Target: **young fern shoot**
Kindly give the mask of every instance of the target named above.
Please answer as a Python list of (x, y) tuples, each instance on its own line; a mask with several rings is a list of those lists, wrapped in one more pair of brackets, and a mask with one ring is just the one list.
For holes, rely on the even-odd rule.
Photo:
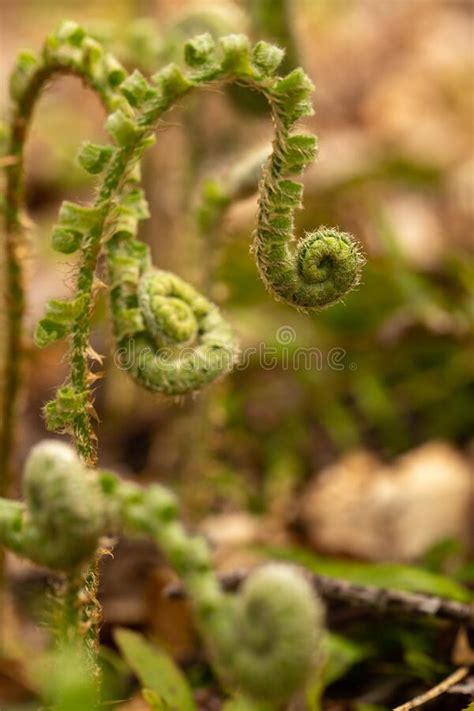
[[(313, 85), (300, 69), (282, 79), (273, 75), (282, 56), (281, 50), (261, 42), (252, 51), (245, 35), (230, 35), (215, 43), (209, 35), (201, 35), (185, 45), (185, 58), (189, 68), (185, 73), (176, 64), (169, 65), (155, 75), (150, 83), (137, 71), (123, 80), (118, 90), (128, 102), (127, 112), (120, 108), (108, 117), (106, 126), (116, 145), (108, 161), (104, 162), (97, 200), (91, 208), (74, 208), (76, 226), (88, 235), (84, 243), (97, 245), (87, 253), (96, 256), (100, 243), (106, 256), (112, 315), (117, 346), (131, 354), (129, 373), (141, 384), (150, 390), (176, 395), (199, 389), (230, 369), (235, 359), (236, 348), (231, 332), (216, 308), (178, 278), (152, 267), (147, 249), (136, 238), (138, 221), (147, 215), (146, 202), (134, 174), (138, 162), (151, 141), (160, 117), (183, 96), (196, 88), (220, 81), (243, 83), (262, 93), (268, 99), (276, 129), (273, 150), (259, 187), (260, 198), (254, 242), (257, 265), (266, 284), (275, 295), (302, 309), (321, 308), (343, 296), (358, 280), (362, 261), (351, 238), (334, 230), (320, 230), (302, 240), (293, 254), (288, 245), (293, 238), (293, 215), (301, 200), (302, 185), (286, 178), (289, 173), (300, 171), (315, 156), (315, 137), (290, 133), (295, 122), (312, 111), (309, 98)], [(69, 317), (72, 334), (71, 379), (59, 391), (56, 400), (46, 406), (47, 420), (53, 429), (66, 429), (72, 425), (78, 448), (88, 462), (92, 398), (88, 380), (85, 325), (70, 306), (90, 302), (90, 279), (84, 295), (85, 280), (79, 278), (74, 301), (65, 303), (62, 324)], [(46, 317), (50, 333), (61, 333), (54, 330), (56, 302)], [(106, 148), (95, 147), (96, 154), (101, 154)]]
[[(262, 93), (270, 105), (275, 131), (273, 150), (259, 186), (259, 205), (254, 242), (256, 261), (262, 278), (274, 295), (301, 309), (321, 308), (339, 299), (358, 282), (362, 259), (350, 236), (326, 228), (306, 236), (292, 252), (289, 245), (294, 238), (293, 214), (301, 202), (302, 185), (286, 177), (301, 171), (316, 155), (315, 137), (290, 133), (298, 119), (313, 113), (309, 99), (313, 86), (300, 68), (283, 78), (273, 76), (283, 56), (282, 50), (260, 41), (252, 50), (244, 35), (228, 35), (216, 44), (210, 35), (202, 35), (185, 44), (186, 73), (172, 63), (156, 74), (149, 83), (137, 70), (130, 76), (110, 59), (104, 60), (94, 43), (95, 73), (90, 72), (90, 41), (78, 26), (67, 23), (46, 43), (44, 55), (48, 58), (50, 44), (55, 48), (55, 61), (48, 69), (48, 76), (59, 64), (83, 73), (101, 94), (107, 106), (115, 108), (105, 125), (116, 146), (84, 145), (78, 159), (88, 172), (101, 175), (97, 197), (91, 208), (66, 202), (61, 209), (52, 242), (58, 250), (69, 253), (81, 249), (81, 262), (73, 300), (52, 300), (37, 330), (36, 341), (41, 346), (70, 333), (70, 378), (44, 410), (51, 430), (72, 431), (79, 452), (87, 463), (95, 462), (92, 381), (88, 360), (89, 317), (93, 301), (95, 268), (101, 249), (105, 253), (109, 274), (109, 287), (115, 336), (119, 348), (134, 346), (130, 374), (148, 389), (174, 395), (198, 389), (232, 368), (236, 350), (232, 335), (216, 308), (175, 277), (153, 269), (146, 248), (135, 238), (139, 220), (147, 216), (146, 202), (137, 182), (137, 168), (144, 151), (153, 141), (153, 135), (161, 115), (192, 89), (220, 81), (244, 84)], [(16, 229), (7, 234), (10, 271), (18, 277), (22, 265), (15, 255)], [(10, 348), (20, 349), (19, 332), (22, 312), (12, 314)], [(10, 300), (15, 292), (24, 297), (20, 278), (10, 280)], [(97, 77), (105, 75), (114, 88), (106, 91)], [(17, 383), (17, 374), (5, 381)], [(107, 75), (105, 69), (112, 64), (114, 70)], [(15, 171), (10, 180), (20, 180)], [(175, 328), (178, 322), (188, 327)]]
[(209, 650), (214, 667), (225, 685), (233, 691), (242, 692), (256, 702), (271, 702), (277, 709), (305, 684), (316, 663), (323, 623), (322, 607), (305, 578), (296, 569), (280, 564), (268, 564), (254, 572), (238, 595), (230, 595), (223, 592), (212, 566), (212, 558), (205, 540), (187, 533), (178, 518), (177, 502), (171, 491), (160, 485), (152, 485), (145, 490), (110, 473), (89, 469), (82, 464), (71, 447), (60, 442), (45, 440), (32, 449), (26, 464), (23, 485), (24, 504), (0, 498), (0, 543), (36, 563), (66, 572), (70, 577), (89, 560), (103, 535), (122, 532), (151, 538), (162, 549), (182, 579), (189, 593), (199, 630)]
[[(59, 75), (72, 75), (78, 77), (97, 94), (107, 112), (112, 112), (118, 105), (127, 103), (114, 89), (125, 77), (125, 71), (111, 55), (104, 52), (100, 44), (87, 35), (76, 23), (66, 22), (47, 37), (40, 56), (28, 51), (20, 53), (10, 79), (11, 115), (6, 131), (5, 152), (5, 196), (3, 204), (5, 235), (4, 240), (6, 275), (4, 294), (7, 316), (7, 330), (5, 334), (5, 370), (0, 379), (1, 396), (0, 433), (0, 494), (8, 494), (11, 477), (11, 460), (16, 422), (15, 417), (24, 357), (25, 278), (24, 271), (25, 254), (28, 250), (24, 226), (25, 181), (24, 176), (24, 162), (25, 146), (36, 104), (52, 78)], [(84, 255), (81, 278), (83, 299), (76, 307), (77, 317), (88, 318), (90, 305), (87, 301), (87, 287), (88, 275), (95, 262), (95, 254)], [(67, 253), (71, 252), (79, 237), (78, 231), (74, 229), (74, 218), (70, 213), (70, 229), (61, 236), (53, 234), (53, 245)], [(58, 303), (55, 324), (63, 334), (66, 328), (60, 324), (62, 306)], [(62, 209), (63, 214), (74, 209), (67, 202)], [(46, 330), (41, 340), (48, 341)]]
[[(209, 550), (202, 539), (189, 536), (177, 518), (177, 506), (170, 492), (157, 485), (145, 491), (110, 474), (95, 471), (96, 445), (89, 336), (99, 256), (103, 256), (117, 354), (127, 356), (128, 374), (148, 390), (174, 396), (201, 389), (229, 371), (237, 356), (237, 345), (231, 329), (217, 307), (178, 276), (153, 266), (148, 247), (137, 239), (139, 221), (148, 217), (148, 208), (140, 183), (139, 165), (163, 114), (192, 90), (216, 84), (242, 84), (264, 95), (269, 105), (275, 132), (271, 154), (263, 168), (253, 248), (260, 276), (274, 296), (301, 310), (321, 309), (337, 301), (359, 281), (362, 259), (350, 235), (322, 227), (302, 238), (293, 249), (295, 210), (301, 206), (303, 186), (289, 177), (302, 171), (316, 156), (316, 137), (292, 132), (299, 119), (311, 114), (312, 83), (300, 68), (282, 78), (276, 75), (284, 51), (262, 41), (252, 48), (244, 35), (228, 35), (215, 42), (208, 33), (187, 42), (184, 49), (185, 69), (171, 63), (148, 80), (137, 70), (130, 75), (77, 25), (65, 22), (46, 42), (40, 59), (23, 53), (13, 76), (11, 88), (14, 108), (8, 147), (6, 209), (7, 303), (8, 307), (7, 371), (2, 382), (3, 411), (1, 439), (7, 461), (12, 448), (13, 419), (21, 365), (24, 306), (22, 212), (24, 142), (35, 102), (48, 79), (58, 72), (78, 75), (99, 94), (108, 114), (106, 128), (113, 141), (112, 145), (83, 144), (78, 157), (80, 164), (99, 180), (94, 202), (88, 206), (64, 202), (52, 237), (54, 247), (64, 254), (81, 253), (73, 298), (49, 301), (45, 315), (36, 328), (36, 343), (41, 347), (66, 337), (69, 343), (70, 376), (43, 410), (49, 429), (72, 434), (77, 452), (56, 442), (41, 443), (29, 456), (23, 486), (24, 504), (0, 498), (0, 543), (33, 561), (64, 572), (69, 581), (79, 580), (95, 556), (101, 536), (114, 530), (149, 536), (162, 548), (188, 588), (199, 627), (223, 682), (256, 700), (282, 704), (305, 682), (314, 662), (322, 621), (321, 609), (304, 578), (293, 570), (271, 565), (254, 574), (238, 597), (232, 599), (222, 592), (212, 568)], [(81, 610), (69, 594), (70, 610)]]

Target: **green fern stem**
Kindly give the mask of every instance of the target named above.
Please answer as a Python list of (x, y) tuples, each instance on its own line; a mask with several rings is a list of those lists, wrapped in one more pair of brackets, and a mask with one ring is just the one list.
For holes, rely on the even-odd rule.
[(322, 227), (309, 233), (292, 248), (295, 239), (294, 218), (295, 209), (301, 206), (303, 185), (287, 177), (302, 171), (309, 159), (314, 157), (317, 147), (313, 136), (291, 134), (295, 113), (298, 118), (305, 109), (306, 97), (312, 84), (299, 68), (281, 80), (268, 94), (275, 130), (272, 155), (263, 170), (263, 175), (259, 188), (259, 205), (253, 246), (259, 271), (263, 281), (276, 298), (284, 301), (300, 310), (320, 309), (334, 304), (358, 284), (364, 260), (357, 245), (350, 234), (331, 228)]
[[(71, 22), (65, 22), (45, 40), (40, 57), (28, 52), (21, 53), (11, 76), (10, 93), (13, 104), (10, 124), (7, 133), (5, 170), (6, 180), (4, 213), (5, 225), (5, 240), (7, 327), (5, 342), (5, 369), (1, 379), (1, 392), (0, 449), (2, 453), (0, 467), (0, 493), (7, 497), (12, 479), (12, 459), (18, 402), (24, 358), (24, 344), (25, 284), (24, 263), (28, 248), (24, 225), (25, 182), (24, 177), (24, 158), (25, 146), (37, 102), (51, 79), (60, 75), (71, 75), (79, 78), (97, 94), (107, 113), (115, 110), (121, 99), (115, 92), (115, 84), (126, 74), (112, 56), (105, 53), (97, 42), (86, 36), (82, 28)], [(82, 580), (65, 580), (65, 587), (57, 597), (62, 618), (70, 620), (69, 628), (82, 629), (91, 646), (97, 643), (97, 625), (100, 608), (96, 599), (91, 581), (95, 580), (96, 572), (93, 565)], [(97, 251), (93, 240), (83, 249), (78, 278), (78, 287), (83, 295), (83, 308), (73, 336), (75, 353), (88, 353), (83, 331), (88, 328), (92, 283), (89, 276), (95, 269)], [(82, 418), (82, 430), (88, 433), (79, 446), (82, 455), (88, 463), (94, 460), (94, 440), (89, 418), (79, 413)], [(72, 377), (75, 383), (82, 383), (83, 365), (77, 356), (72, 359)]]
[[(191, 600), (200, 632), (210, 652), (213, 665), (225, 685), (258, 701), (272, 702), (277, 709), (304, 685), (316, 662), (323, 622), (322, 609), (308, 582), (294, 569), (275, 564), (265, 566), (251, 575), (240, 593), (234, 596), (224, 593), (213, 570), (211, 554), (204, 538), (188, 534), (178, 518), (177, 502), (171, 491), (160, 485), (153, 485), (145, 490), (132, 483), (123, 481), (110, 472), (99, 472), (87, 469), (69, 446), (53, 441), (43, 441), (32, 450), (26, 465), (23, 489), (25, 504), (0, 498), (0, 543), (35, 562), (66, 573), (69, 581), (80, 580), (103, 535), (122, 532), (152, 538), (164, 552), (172, 565), (182, 578)], [(69, 645), (80, 621), (75, 613), (74, 598), (66, 594), (61, 642)]]
[(204, 539), (189, 535), (177, 518), (169, 491), (160, 486), (151, 486), (146, 492), (128, 489), (122, 484), (117, 487), (117, 495), (123, 500), (120, 516), (127, 530), (150, 536), (164, 552), (182, 579), (191, 601), (198, 628), (209, 650), (214, 667), (224, 685), (234, 692), (239, 692), (258, 702), (272, 703), (278, 708), (304, 686), (316, 665), (323, 620), (323, 611), (308, 582), (293, 568), (279, 564), (269, 564), (251, 574), (239, 594), (234, 597), (223, 593), (213, 567), (211, 554)]
[[(6, 338), (5, 371), (1, 381), (2, 393), (2, 413), (0, 425), (0, 447), (2, 454), (0, 469), (0, 493), (7, 496), (11, 479), (11, 465), (18, 394), (20, 386), (24, 354), (23, 339), (23, 324), (25, 309), (24, 261), (28, 248), (25, 235), (24, 222), (25, 183), (24, 178), (24, 151), (35, 107), (49, 81), (57, 75), (72, 75), (81, 78), (86, 85), (96, 92), (107, 111), (113, 111), (115, 94), (113, 85), (117, 78), (120, 68), (109, 54), (105, 56), (99, 44), (85, 36), (84, 30), (74, 23), (66, 22), (47, 38), (40, 57), (28, 52), (21, 53), (11, 76), (10, 93), (13, 103), (11, 118), (7, 132), (5, 171), (6, 181), (4, 209), (5, 234), (6, 278), (5, 290), (8, 316)], [(84, 262), (92, 260), (85, 257)]]

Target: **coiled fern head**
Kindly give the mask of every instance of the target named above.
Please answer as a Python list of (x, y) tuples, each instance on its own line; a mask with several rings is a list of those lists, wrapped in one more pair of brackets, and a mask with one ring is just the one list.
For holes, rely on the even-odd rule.
[(102, 503), (94, 474), (85, 468), (70, 445), (54, 440), (44, 440), (31, 450), (25, 466), (23, 485), (23, 491), (27, 515), (27, 522), (24, 533), (24, 546), (33, 560), (52, 568), (69, 569), (89, 559), (95, 552), (99, 538), (104, 529), (104, 516)]
[(324, 615), (322, 606), (305, 577), (296, 568), (278, 563), (272, 563), (264, 566), (250, 575), (239, 594), (232, 601), (233, 605), (232, 614), (227, 616), (228, 627), (222, 631), (216, 641), (218, 648), (217, 661), (222, 678), (233, 688), (254, 699), (281, 703), (291, 698), (306, 682), (316, 663), (322, 632)]

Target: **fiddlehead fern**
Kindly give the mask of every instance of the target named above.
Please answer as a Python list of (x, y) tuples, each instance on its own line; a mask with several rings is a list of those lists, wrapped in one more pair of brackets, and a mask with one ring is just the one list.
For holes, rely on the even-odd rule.
[[(104, 52), (99, 44), (85, 35), (84, 30), (75, 23), (66, 22), (47, 38), (40, 57), (26, 51), (20, 54), (10, 79), (10, 94), (13, 104), (5, 145), (5, 171), (6, 183), (4, 204), (6, 275), (5, 294), (8, 316), (5, 343), (5, 370), (0, 381), (2, 392), (2, 410), (0, 418), (0, 449), (2, 453), (0, 484), (0, 493), (7, 493), (10, 477), (10, 464), (13, 436), (15, 412), (23, 362), (23, 322), (25, 307), (24, 269), (23, 264), (26, 247), (24, 232), (24, 156), (25, 144), (36, 104), (44, 88), (53, 76), (68, 74), (80, 77), (86, 85), (97, 93), (107, 111), (113, 110), (122, 99), (115, 94), (114, 88), (124, 76), (124, 71), (112, 56)], [(65, 251), (71, 251), (71, 244), (78, 239), (78, 230), (67, 230), (56, 244)], [(88, 305), (85, 299), (80, 310), (88, 314)]]
[(171, 395), (178, 395), (193, 391), (214, 380), (232, 367), (236, 351), (234, 339), (230, 328), (215, 306), (197, 292), (194, 288), (172, 273), (152, 268), (148, 254), (139, 243), (129, 242), (110, 245), (109, 272), (111, 280), (114, 327), (122, 363), (138, 383), (149, 389)]
[(99, 498), (100, 494), (95, 476), (82, 465), (74, 451), (68, 445), (52, 440), (46, 440), (33, 448), (26, 463), (22, 486), (25, 505), (20, 508), (15, 502), (3, 501), (5, 514), (10, 504), (16, 525), (5, 528), (6, 544), (18, 554), (25, 555), (38, 564), (61, 570), (72, 570), (92, 557), (105, 526), (105, 521)]
[(217, 667), (223, 680), (233, 689), (238, 689), (251, 698), (262, 701), (283, 703), (304, 685), (316, 664), (323, 619), (322, 609), (311, 588), (298, 571), (282, 564), (267, 564), (250, 575), (236, 597), (227, 600), (230, 609), (223, 620), (220, 633), (211, 636), (209, 644), (214, 651)]
[[(273, 151), (263, 172), (254, 244), (258, 268), (266, 285), (280, 298), (301, 309), (320, 308), (335, 301), (358, 281), (361, 259), (349, 236), (324, 228), (303, 238), (294, 252), (288, 247), (294, 233), (293, 216), (302, 199), (302, 186), (287, 177), (300, 171), (315, 157), (316, 143), (313, 136), (290, 134), (296, 121), (312, 112), (309, 96), (313, 85), (300, 69), (283, 78), (273, 76), (284, 54), (277, 48), (260, 41), (252, 50), (245, 35), (228, 35), (216, 44), (208, 34), (199, 36), (185, 45), (186, 73), (172, 63), (148, 81), (138, 72), (128, 75), (75, 25), (66, 24), (45, 47), (44, 67), (27, 58), (16, 78), (12, 97), (20, 97), (21, 117), (28, 116), (44, 80), (65, 64), (103, 90), (107, 108), (111, 110), (106, 125), (114, 146), (84, 145), (78, 159), (89, 173), (101, 175), (96, 199), (90, 207), (64, 202), (53, 237), (55, 247), (66, 254), (80, 248), (81, 257), (74, 298), (68, 301), (52, 300), (36, 332), (40, 346), (69, 335), (71, 376), (45, 410), (50, 428), (73, 432), (83, 464), (63, 450), (53, 462), (51, 443), (32, 453), (25, 479), (25, 505), (0, 500), (0, 538), (7, 546), (37, 562), (75, 573), (94, 554), (100, 535), (112, 527), (149, 535), (162, 547), (187, 585), (201, 630), (210, 647), (223, 678), (252, 697), (284, 701), (304, 680), (311, 667), (321, 616), (304, 580), (277, 567), (261, 572), (244, 589), (242, 598), (233, 601), (221, 592), (211, 566), (209, 551), (201, 539), (189, 537), (177, 519), (173, 497), (161, 487), (152, 487), (146, 493), (105, 473), (98, 478), (84, 465), (95, 463), (92, 386), (94, 377), (89, 368), (89, 318), (93, 302), (95, 273), (99, 254), (105, 257), (115, 336), (120, 349), (133, 343), (138, 350), (129, 369), (136, 379), (150, 389), (177, 395), (203, 386), (230, 368), (235, 354), (234, 338), (215, 307), (178, 277), (152, 267), (148, 251), (136, 238), (139, 220), (147, 216), (146, 202), (138, 185), (138, 165), (162, 114), (192, 89), (214, 83), (240, 83), (261, 93), (269, 101), (275, 128)], [(16, 193), (7, 214), (11, 299), (18, 291), (20, 308), (15, 317), (16, 338), (9, 341), (19, 347), (19, 324), (23, 311), (20, 261), (17, 256), (21, 175), (17, 166), (6, 182)], [(14, 166), (21, 165), (24, 132), (19, 143), (14, 129), (10, 145)], [(283, 674), (286, 651), (293, 643), (300, 651)], [(277, 591), (270, 606), (263, 601), (272, 586)], [(65, 526), (64, 547), (54, 535)], [(262, 673), (251, 669), (264, 654)], [(290, 598), (298, 610), (288, 614)]]
[[(82, 259), (74, 298), (67, 302), (52, 301), (36, 335), (41, 345), (71, 332), (71, 378), (45, 410), (50, 427), (73, 432), (79, 452), (87, 463), (95, 460), (94, 434), (91, 423), (93, 412), (91, 385), (95, 377), (89, 372), (88, 357), (89, 314), (91, 309), (96, 261), (103, 245), (108, 267), (114, 329), (119, 348), (128, 347), (132, 338), (135, 350), (128, 370), (144, 386), (175, 395), (203, 386), (231, 367), (235, 352), (232, 336), (215, 308), (175, 278), (152, 270), (146, 249), (136, 239), (137, 223), (147, 215), (146, 203), (137, 185), (137, 168), (143, 152), (152, 141), (155, 127), (162, 114), (191, 89), (218, 81), (243, 84), (262, 93), (269, 102), (275, 126), (273, 150), (259, 187), (260, 198), (254, 242), (256, 261), (263, 279), (275, 295), (302, 309), (326, 306), (341, 297), (359, 278), (361, 259), (350, 237), (333, 230), (320, 230), (302, 240), (293, 253), (288, 246), (293, 237), (293, 212), (301, 203), (302, 185), (287, 179), (286, 175), (301, 171), (315, 156), (316, 144), (313, 136), (290, 134), (295, 121), (312, 112), (309, 96), (313, 85), (300, 69), (283, 78), (273, 76), (283, 56), (282, 50), (260, 41), (252, 51), (244, 35), (228, 35), (216, 44), (210, 35), (201, 35), (185, 44), (185, 58), (190, 70), (184, 74), (174, 63), (159, 71), (150, 84), (138, 71), (129, 76), (116, 69), (113, 85), (120, 96), (112, 98), (116, 108), (105, 124), (116, 146), (84, 146), (79, 159), (88, 172), (101, 174), (97, 198), (91, 208), (64, 203), (52, 241), (66, 253), (81, 245)], [(175, 343), (163, 358), (164, 343), (170, 338), (156, 328), (165, 311), (169, 320), (171, 303), (177, 316), (177, 301), (187, 291), (179, 313), (193, 311), (197, 323), (192, 353), (187, 338), (176, 342), (185, 345), (186, 355), (179, 354)], [(168, 283), (166, 300), (151, 316), (149, 291), (140, 285), (142, 280), (155, 287), (163, 278)], [(86, 38), (73, 32), (74, 47), (81, 49)], [(197, 311), (187, 307), (197, 304)]]
[(162, 486), (154, 485), (145, 492), (137, 487), (114, 480), (109, 474), (103, 474), (101, 479), (104, 490), (114, 502), (114, 515), (128, 531), (151, 536), (163, 550), (176, 570), (181, 576), (190, 596), (199, 628), (210, 651), (215, 667), (224, 683), (256, 700), (277, 703), (287, 701), (306, 681), (315, 664), (323, 623), (322, 607), (308, 583), (296, 569), (279, 564), (266, 565), (249, 577), (240, 593), (235, 596), (226, 595), (221, 590), (213, 568), (210, 553), (203, 539), (189, 536), (177, 518), (177, 506), (173, 495)]
[(313, 86), (302, 70), (297, 69), (271, 86), (269, 93), (276, 133), (271, 156), (263, 171), (263, 176), (259, 189), (259, 206), (254, 241), (254, 247), (258, 268), (264, 283), (276, 297), (301, 310), (324, 308), (338, 301), (359, 282), (363, 260), (359, 250), (351, 235), (333, 229), (321, 228), (305, 236), (292, 251), (291, 243), (294, 239), (294, 212), (301, 204), (303, 185), (286, 177), (301, 172), (307, 163), (315, 157), (317, 146), (314, 136), (302, 134), (291, 135), (290, 131), (296, 119), (312, 110), (307, 100)]
[(256, 700), (282, 703), (290, 698), (305, 682), (315, 663), (323, 622), (322, 608), (308, 584), (298, 571), (283, 565), (274, 564), (265, 566), (251, 575), (239, 595), (230, 597), (222, 592), (212, 566), (211, 554), (202, 538), (189, 536), (177, 518), (177, 505), (174, 496), (164, 487), (155, 485), (144, 491), (133, 485), (121, 482), (108, 474), (103, 474), (100, 481), (112, 506), (113, 516), (127, 531), (151, 536), (163, 550), (173, 566), (182, 577), (191, 599), (200, 631), (210, 651), (217, 671), (226, 684)]
[(32, 450), (25, 468), (24, 490), (25, 504), (0, 499), (0, 542), (21, 555), (43, 565), (68, 572), (79, 571), (93, 554), (101, 535), (122, 530), (132, 534), (149, 536), (162, 548), (173, 566), (182, 577), (191, 599), (200, 631), (210, 651), (216, 668), (224, 683), (254, 699), (282, 703), (291, 697), (305, 682), (315, 663), (323, 622), (322, 609), (309, 584), (296, 570), (280, 564), (271, 564), (263, 567), (250, 576), (240, 593), (234, 597), (223, 593), (213, 570), (211, 556), (204, 539), (189, 535), (179, 521), (177, 502), (172, 492), (158, 484), (144, 490), (134, 484), (122, 481), (112, 473), (89, 470), (81, 464), (71, 447), (54, 441), (43, 441)]

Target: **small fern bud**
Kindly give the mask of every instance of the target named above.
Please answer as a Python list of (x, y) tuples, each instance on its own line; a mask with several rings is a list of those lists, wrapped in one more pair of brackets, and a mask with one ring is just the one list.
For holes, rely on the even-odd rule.
[(77, 156), (77, 161), (80, 166), (90, 174), (98, 174), (103, 171), (111, 159), (113, 152), (113, 148), (110, 146), (97, 145), (90, 142), (85, 142), (82, 145)]
[(202, 68), (203, 65), (206, 65), (213, 61), (216, 47), (216, 43), (209, 33), (204, 33), (193, 38), (193, 39), (186, 42), (184, 49), (184, 55), (186, 63), (193, 68)]
[(83, 466), (72, 448), (65, 444), (54, 440), (45, 440), (33, 448), (26, 462), (23, 485), (23, 489), (30, 525), (25, 528), (25, 549), (31, 559), (53, 568), (65, 569), (72, 568), (91, 557), (98, 545), (98, 540), (104, 529), (105, 522), (102, 510), (100, 494), (94, 475)]
[(64, 433), (69, 433), (73, 431), (76, 420), (80, 417), (87, 404), (87, 392), (76, 392), (70, 385), (63, 385), (57, 390), (55, 398), (43, 407), (43, 412), (46, 422), (47, 427), (50, 431), (54, 431)]
[(55, 33), (56, 38), (61, 42), (66, 42), (74, 46), (80, 47), (86, 35), (84, 28), (74, 21), (66, 20), (59, 25)]
[(303, 687), (315, 665), (323, 627), (323, 608), (308, 582), (299, 571), (287, 565), (273, 563), (264, 566), (251, 574), (233, 602), (233, 614), (227, 618), (227, 632), (223, 623), (221, 637), (216, 640), (217, 663), (223, 678), (236, 689), (256, 700), (284, 703)]
[(75, 320), (84, 307), (85, 303), (85, 299), (83, 295), (75, 299), (69, 300), (50, 299), (47, 303), (46, 313), (45, 317), (40, 320), (35, 331), (35, 343), (40, 347), (44, 347), (55, 341), (64, 337), (72, 328)]
[(297, 68), (279, 80), (273, 88), (272, 93), (277, 99), (288, 106), (288, 102), (296, 103), (309, 98), (314, 89), (314, 85), (302, 68)]
[(28, 51), (24, 51), (19, 54), (16, 64), (11, 75), (9, 87), (11, 98), (15, 101), (21, 101), (24, 94), (34, 74), (40, 65), (40, 59), (32, 52)]
[(65, 200), (62, 204), (59, 211), (58, 220), (60, 226), (72, 229), (84, 233), (98, 225), (100, 220), (100, 209), (92, 207), (87, 207)]
[(74, 230), (58, 226), (53, 230), (52, 239), (52, 246), (55, 251), (65, 254), (71, 254), (78, 250), (81, 245), (82, 240), (82, 236), (81, 232)]
[(102, 84), (104, 80), (104, 67), (103, 62), (105, 53), (101, 44), (91, 37), (87, 36), (82, 43), (82, 65), (84, 70), (93, 80), (99, 84)]
[(268, 75), (273, 74), (281, 63), (285, 54), (284, 50), (276, 46), (264, 41), (260, 41), (255, 46), (252, 52), (252, 62), (258, 69)]
[(219, 42), (223, 57), (221, 63), (222, 70), (227, 73), (231, 72), (242, 75), (251, 74), (252, 70), (250, 60), (250, 43), (248, 37), (243, 34), (231, 34), (221, 38)]
[(185, 76), (179, 66), (173, 63), (171, 63), (152, 76), (152, 80), (160, 91), (163, 109), (170, 107), (171, 103), (185, 94), (193, 87), (193, 82)]
[(295, 174), (303, 171), (308, 164), (316, 159), (318, 150), (318, 146), (317, 137), (313, 135), (297, 134), (288, 137), (283, 167), (286, 172)]
[(118, 146), (123, 147), (129, 146), (136, 142), (143, 133), (133, 119), (128, 116), (120, 109), (119, 109), (111, 114), (110, 114), (106, 121), (105, 128), (117, 144)]
[(106, 54), (104, 57), (104, 66), (107, 79), (110, 86), (114, 88), (119, 86), (124, 80), (127, 76), (127, 72), (121, 64), (110, 54)]
[(119, 88), (132, 107), (137, 107), (153, 94), (154, 96), (154, 90), (142, 74), (137, 70), (136, 70), (124, 80)]

